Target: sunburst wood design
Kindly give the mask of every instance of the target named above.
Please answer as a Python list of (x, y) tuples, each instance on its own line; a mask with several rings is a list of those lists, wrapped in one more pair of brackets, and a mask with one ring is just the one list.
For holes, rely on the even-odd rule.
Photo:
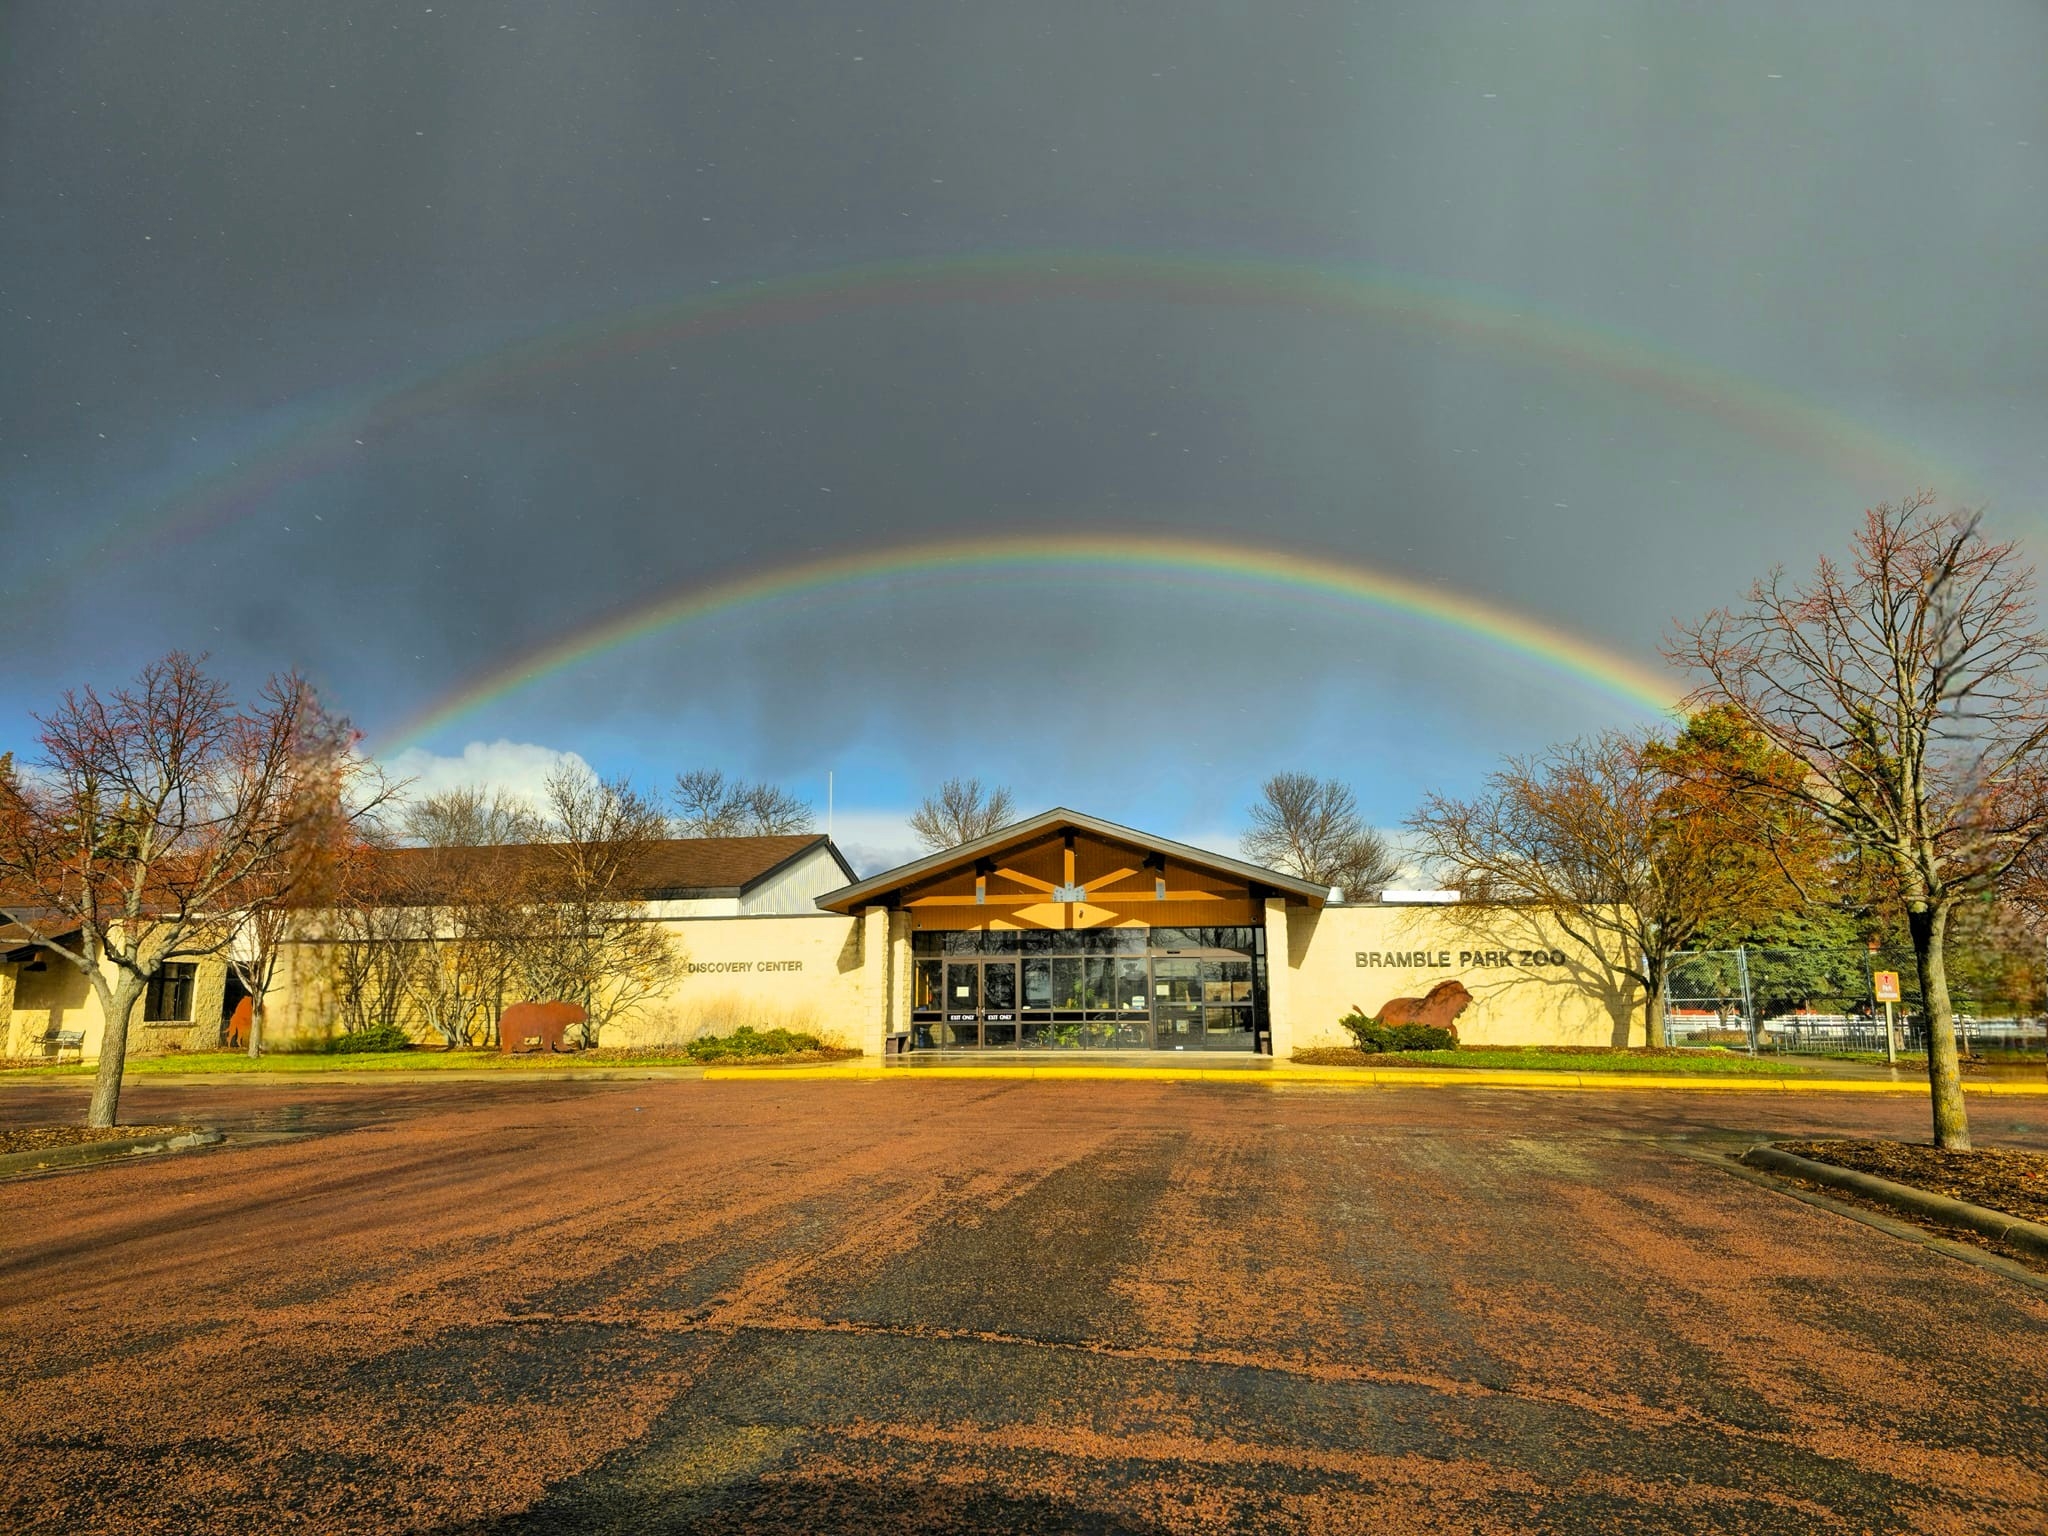
[[(967, 864), (933, 876), (905, 895), (903, 905), (914, 912), (917, 927), (931, 929), (972, 928), (1078, 930), (1109, 926), (1207, 926), (1255, 922), (1249, 889), (1215, 873), (1156, 858), (1147, 864), (1141, 852), (1081, 834), (1008, 850), (997, 864)], [(1065, 902), (1055, 899), (1061, 888), (1081, 891), (1080, 899)]]

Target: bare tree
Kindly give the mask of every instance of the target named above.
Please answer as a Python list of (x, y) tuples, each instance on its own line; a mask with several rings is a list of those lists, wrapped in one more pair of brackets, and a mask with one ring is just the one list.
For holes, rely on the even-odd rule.
[(1767, 860), (1758, 860), (1736, 825), (1716, 816), (1666, 771), (1648, 739), (1611, 731), (1588, 742), (1573, 742), (1531, 759), (1510, 759), (1470, 802), (1431, 793), (1409, 823), (1427, 857), (1470, 898), (1525, 906), (1546, 916), (1582, 950), (1584, 965), (1603, 978), (1610, 997), (1629, 990), (1641, 994), (1646, 1044), (1664, 1045), (1663, 984), (1671, 954), (1689, 947), (1704, 927), (1741, 907), (1769, 902), (1785, 890)]
[(226, 949), (228, 962), (250, 999), (249, 1056), (261, 1055), (267, 1000), (280, 959), (312, 909), (337, 900), (351, 853), (395, 791), (380, 769), (357, 753), (358, 737), (344, 721), (331, 717), (309, 695), (301, 706), (302, 720), (287, 772), (293, 780), (288, 790), (299, 806), (299, 831), (287, 858), (273, 862), (240, 883), (232, 895), (241, 919), (237, 940)]
[(1824, 557), (1808, 582), (1789, 586), (1779, 569), (1754, 584), (1743, 603), (1678, 629), (1668, 654), (1709, 679), (1694, 697), (1726, 704), (1802, 768), (1797, 777), (1748, 785), (1755, 796), (1795, 800), (1880, 864), (1895, 883), (1906, 913), (1929, 1031), (1928, 1063), (1934, 1138), (1945, 1149), (1969, 1147), (1944, 949), (1950, 919), (1959, 901), (1995, 890), (2048, 839), (2048, 782), (2040, 757), (2048, 738), (2048, 647), (2033, 620), (2034, 571), (2012, 544), (1984, 540), (1976, 514), (1936, 512), (1931, 491), (1868, 510), (1846, 567)]
[(1014, 801), (1007, 787), (996, 786), (985, 789), (978, 778), (949, 777), (934, 794), (927, 795), (910, 818), (909, 827), (926, 847), (936, 851), (958, 846), (989, 834), (1015, 819)]
[(490, 790), (474, 785), (461, 785), (405, 804), (400, 820), (405, 841), (427, 847), (492, 847), (532, 841), (539, 835), (540, 817), (528, 804), (500, 789)]
[(1341, 888), (1346, 900), (1356, 900), (1389, 884), (1400, 867), (1384, 839), (1364, 821), (1351, 788), (1340, 781), (1297, 772), (1273, 774), (1262, 786), (1261, 799), (1248, 809), (1251, 826), (1239, 843), (1246, 859), (1324, 886)]
[(563, 764), (546, 781), (545, 841), (534, 850), (540, 859), (536, 893), (541, 903), (528, 974), (541, 995), (581, 1001), (586, 1009), (585, 1043), (596, 1045), (601, 1027), (629, 1014), (666, 988), (678, 972), (680, 957), (658, 926), (644, 921), (642, 892), (649, 856), (668, 828), (661, 808), (624, 779), (604, 780), (578, 765)]
[(685, 837), (716, 837), (786, 835), (813, 831), (816, 817), (812, 805), (768, 781), (751, 782), (739, 777), (729, 778), (719, 769), (699, 769), (677, 774), (672, 794), (679, 812), (679, 831)]
[(52, 714), (40, 718), (38, 772), (0, 779), (0, 889), (8, 893), (5, 914), (82, 972), (106, 1020), (87, 1124), (100, 1128), (116, 1124), (131, 1017), (148, 986), (170, 963), (219, 954), (236, 940), (248, 892), (286, 889), (308, 827), (304, 747), (315, 704), (301, 678), (273, 678), (250, 709), (237, 709), (224, 683), (207, 675), (196, 659), (177, 652), (142, 669), (134, 685), (103, 698), (90, 688), (66, 694)]
[(530, 806), (502, 791), (460, 785), (406, 806), (402, 820), (407, 841), (424, 846), (386, 859), (368, 858), (353, 925), (362, 932), (393, 929), (397, 920), (389, 914), (374, 915), (367, 909), (379, 902), (407, 909), (415, 954), (403, 968), (409, 1006), (451, 1049), (489, 1039), (507, 992), (524, 966), (532, 928), (536, 865), (522, 850), (541, 834), (542, 818)]
[(399, 1023), (417, 986), (416, 969), (428, 957), (422, 926), (428, 912), (395, 898), (388, 872), (377, 862), (381, 847), (369, 840), (355, 843), (339, 863), (332, 893), (321, 914), (319, 930), (336, 1008), (345, 1031), (352, 1033), (380, 1024)]

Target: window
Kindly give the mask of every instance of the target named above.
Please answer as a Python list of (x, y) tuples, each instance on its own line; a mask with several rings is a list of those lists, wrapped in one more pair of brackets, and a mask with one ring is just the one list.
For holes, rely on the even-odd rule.
[(145, 997), (144, 1022), (189, 1022), (192, 1017), (193, 993), (196, 964), (189, 962), (168, 962), (147, 985)]

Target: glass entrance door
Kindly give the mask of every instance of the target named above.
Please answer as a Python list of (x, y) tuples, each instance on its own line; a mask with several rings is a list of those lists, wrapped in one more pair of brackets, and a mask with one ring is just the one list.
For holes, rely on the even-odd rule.
[(946, 1046), (974, 1047), (980, 1044), (980, 964), (976, 961), (948, 961), (945, 966), (944, 1005), (944, 1029), (939, 1036), (939, 1045)]
[(1251, 1051), (1254, 1047), (1252, 965), (1248, 958), (1157, 958), (1153, 963), (1154, 993), (1154, 1046), (1159, 1049)]
[(1019, 1041), (1018, 1010), (1018, 963), (1014, 961), (992, 961), (984, 962), (982, 969), (982, 1046), (987, 1047), (1014, 1047)]
[(943, 1028), (935, 1032), (936, 1044), (958, 1048), (1014, 1048), (1019, 1042), (1019, 963), (1014, 960), (947, 960), (944, 966)]
[(1153, 1042), (1155, 1048), (1165, 1050), (1200, 1049), (1202, 1043), (1200, 961), (1191, 959), (1162, 959), (1154, 959)]

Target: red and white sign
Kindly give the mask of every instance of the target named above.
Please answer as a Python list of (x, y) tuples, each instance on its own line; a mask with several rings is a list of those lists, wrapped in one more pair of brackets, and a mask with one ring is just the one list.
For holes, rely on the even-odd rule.
[(1899, 1002), (1901, 998), (1899, 973), (1884, 971), (1873, 973), (1874, 996), (1877, 1001), (1886, 1002)]

